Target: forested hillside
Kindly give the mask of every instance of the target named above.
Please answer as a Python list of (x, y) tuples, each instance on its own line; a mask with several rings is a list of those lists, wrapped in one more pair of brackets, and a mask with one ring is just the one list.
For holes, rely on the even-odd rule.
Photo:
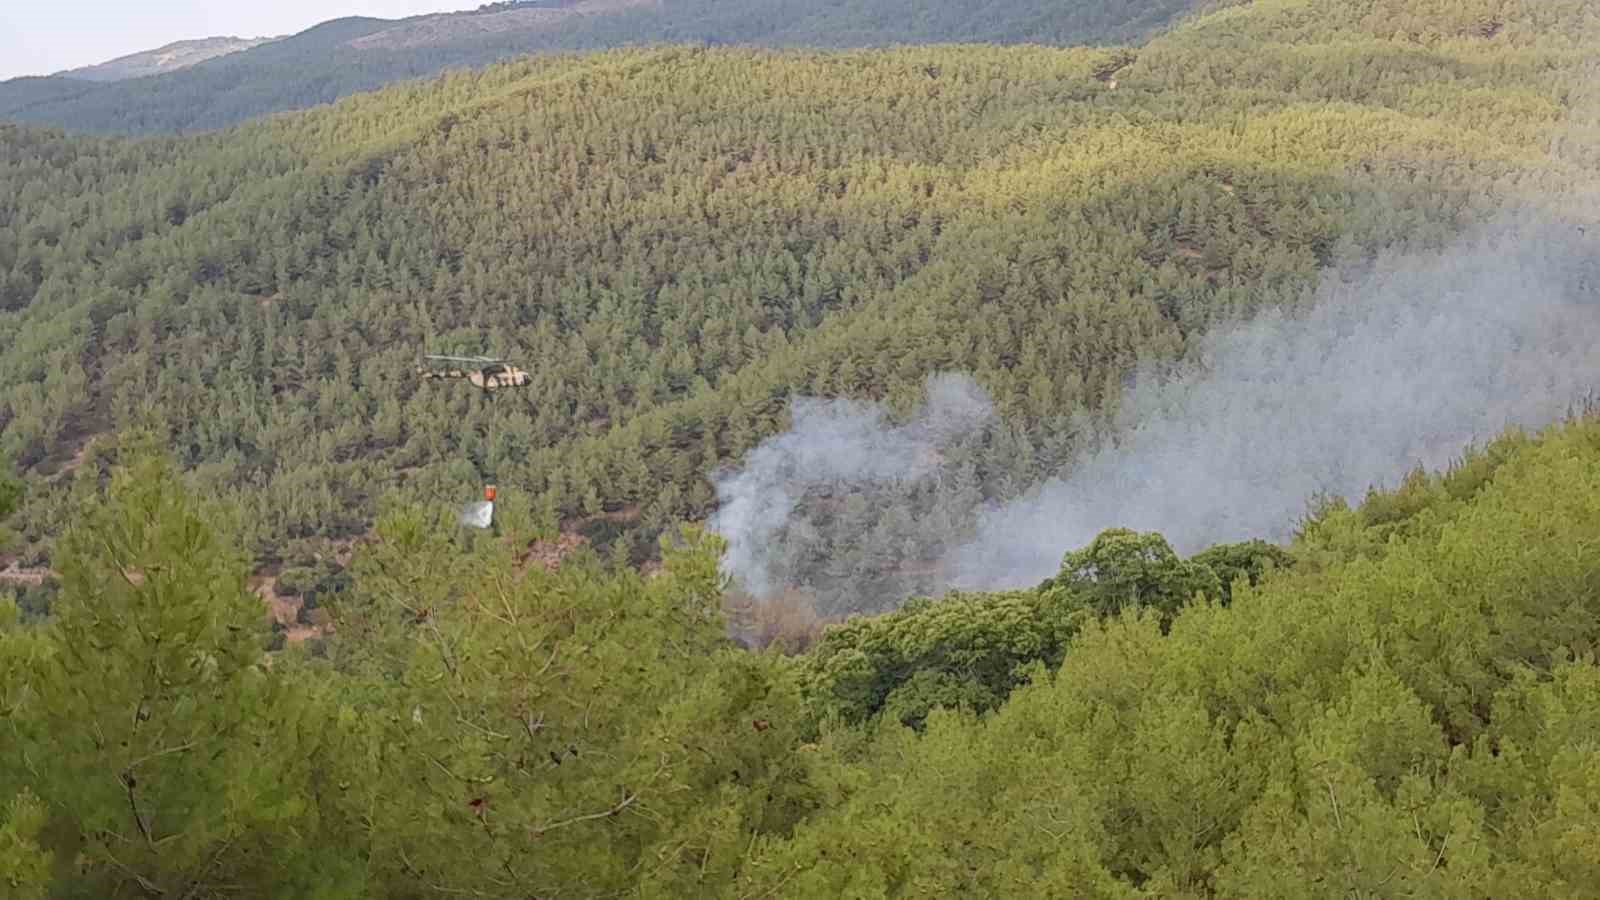
[[(961, 536), (978, 513), (1118, 445), (1131, 372), (1206, 363), (1207, 335), (1350, 296), (1318, 285), (1446, 246), (1489, 219), (1547, 250), (1506, 260), (1508, 271), (1554, 259), (1566, 316), (1595, 311), (1596, 10), (1583, 0), (1256, 0), (1188, 19), (1148, 44), (1091, 48), (945, 46), (839, 51), (682, 46), (538, 57), (401, 85), (212, 134), (133, 140), (0, 125), (0, 894), (9, 897), (930, 897), (1590, 897), (1599, 879), (1600, 420), (1594, 398), (1539, 434), (1513, 432), (1364, 497), (1309, 496), (1291, 539), (1181, 548), (1158, 530), (1113, 527), (1061, 553), (1054, 575), (1014, 590), (904, 598), (931, 557), (907, 522)], [(981, 425), (938, 447), (941, 478), (818, 503), (844, 536), (820, 550), (858, 593), (749, 599), (727, 590), (728, 543), (706, 528), (727, 471), (793, 423), (801, 397), (871, 400), (908, 422), (935, 373), (965, 373), (995, 401)], [(1495, 349), (1453, 324), (1497, 305), (1541, 317), (1537, 284), (1499, 277), (1469, 305), (1455, 273), (1417, 328), (1441, 341), (1362, 405), (1398, 416), (1427, 370)], [(415, 372), (426, 352), (506, 355), (534, 383), (489, 395)], [(498, 532), (456, 528), (455, 512), (490, 480), (499, 485)], [(1272, 440), (1295, 423), (1186, 447), (1197, 458)], [(1547, 355), (1588, 361), (1595, 344), (1574, 328)], [(1316, 373), (1370, 363), (1326, 341)], [(1482, 367), (1470, 377), (1524, 383), (1530, 374)], [(822, 627), (819, 615), (885, 610)], [(329, 47), (370, 31), (328, 31)]]
[[(1420, 19), (1399, 1), (1367, 11), (1326, 3), (1257, 4), (1202, 18), (1139, 50), (950, 47), (844, 52), (672, 48), (531, 59), (351, 98), (331, 107), (194, 139), (90, 139), (13, 126), (0, 133), (0, 331), (0, 444), (38, 481), (93, 456), (94, 439), (139, 423), (161, 430), (202, 492), (234, 498), (246, 512), (246, 544), (267, 562), (364, 535), (384, 495), (460, 503), (497, 479), (506, 517), (578, 528), (643, 560), (670, 521), (705, 518), (714, 500), (709, 476), (785, 425), (788, 399), (800, 394), (875, 398), (909, 409), (930, 371), (967, 371), (998, 400), (1000, 423), (956, 457), (990, 499), (1003, 499), (1060, 468), (1115, 407), (1123, 378), (1135, 362), (1173, 360), (1211, 324), (1302, 301), (1323, 266), (1389, 245), (1435, 246), (1530, 179), (1572, 182), (1578, 171), (1547, 154), (1571, 110), (1592, 12), (1585, 3), (1452, 4)], [(534, 374), (533, 388), (486, 399), (446, 382), (419, 383), (413, 367), (429, 351), (504, 354)], [(23, 522), (31, 564), (47, 561), (48, 539), (69, 518), (64, 478), (40, 486)], [(884, 545), (848, 548), (878, 560), (908, 553), (867, 509), (856, 511)]]
[(617, 895), (786, 898), (972, 896), (1193, 897), (1590, 897), (1597, 878), (1600, 597), (1592, 546), (1600, 537), (1600, 423), (1586, 417), (1532, 439), (1514, 434), (1354, 508), (1331, 504), (1306, 522), (1290, 548), (1239, 544), (1180, 559), (1159, 535), (1112, 530), (1065, 557), (1059, 575), (1034, 590), (927, 601), (827, 631), (812, 652), (794, 657), (744, 652), (723, 638), (717, 541), (689, 531), (666, 544), (665, 568), (651, 579), (580, 554), (557, 571), (521, 570), (505, 541), (454, 542), (445, 524), (416, 509), (393, 508), (355, 559), (355, 582), (338, 604), (338, 634), (262, 661), (267, 633), (229, 509), (190, 492), (161, 457), (134, 446), (92, 477), (57, 556), (63, 584), (49, 623), (20, 626), (14, 602), (0, 601), (0, 885), (11, 898), (188, 896), (497, 897)]
[(949, 42), (1093, 44), (1141, 39), (1210, 0), (988, 0), (984, 2), (905, 0), (842, 3), (825, 0), (554, 0), (547, 2), (488, 4), (478, 10), (393, 21), (371, 18), (334, 19), (298, 35), (176, 72), (128, 83), (92, 86), (71, 78), (26, 78), (0, 83), (0, 118), (90, 132), (141, 134), (214, 129), (276, 111), (305, 108), (404, 79), (487, 64), (530, 53), (662, 44), (749, 44), (838, 48)]

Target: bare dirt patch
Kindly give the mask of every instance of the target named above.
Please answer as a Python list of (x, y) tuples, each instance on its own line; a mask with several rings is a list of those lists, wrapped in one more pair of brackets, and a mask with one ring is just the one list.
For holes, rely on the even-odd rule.
[(563, 532), (556, 539), (537, 541), (530, 545), (526, 551), (518, 557), (518, 563), (525, 567), (538, 566), (551, 571), (557, 569), (566, 558), (589, 541), (585, 538), (572, 532)]
[(358, 548), (376, 539), (373, 533), (369, 532), (358, 537), (335, 539), (330, 541), (333, 561), (342, 569), (348, 569)]
[(59, 476), (66, 476), (80, 468), (86, 460), (92, 444), (93, 438), (83, 443), (61, 467), (58, 473)]
[(276, 589), (276, 576), (259, 574), (250, 581), (250, 587), (265, 603), (271, 621), (287, 626), (295, 623), (303, 601), (297, 597), (280, 595)]
[(332, 629), (325, 624), (319, 625), (304, 625), (299, 622), (299, 616), (304, 604), (304, 599), (296, 595), (279, 594), (276, 575), (268, 572), (259, 572), (249, 580), (249, 589), (263, 600), (269, 620), (284, 629), (286, 644), (298, 644), (315, 637), (322, 637)]
[(0, 568), (0, 584), (19, 585), (31, 587), (42, 585), (45, 580), (54, 574), (49, 570), (40, 568), (23, 568), (18, 561), (12, 561)]

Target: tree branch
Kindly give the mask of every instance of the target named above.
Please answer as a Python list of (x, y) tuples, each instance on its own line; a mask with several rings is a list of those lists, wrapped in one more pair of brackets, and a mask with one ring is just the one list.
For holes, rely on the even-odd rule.
[(138, 759), (126, 766), (125, 772), (130, 774), (138, 767), (148, 762), (163, 756), (184, 752), (193, 749), (196, 745), (194, 740), (178, 746), (154, 752)]
[(1325, 781), (1326, 786), (1329, 794), (1337, 830), (1342, 833), (1343, 829), (1341, 816), (1334, 788), (1331, 781)]
[(552, 823), (532, 829), (533, 836), (539, 837), (553, 830), (569, 826), (611, 817), (619, 814), (634, 804), (638, 798), (638, 793), (627, 793), (619, 803), (612, 807), (602, 811), (578, 816)]
[(439, 647), (442, 660), (452, 678), (459, 677), (453, 653), (441, 632), (430, 615), (428, 622), (428, 627), (432, 632)]
[(232, 839), (223, 843), (202, 872), (190, 884), (188, 888), (182, 896), (184, 900), (197, 897), (205, 881), (216, 868), (220, 861), (232, 844)]
[(136, 824), (141, 835), (149, 846), (154, 847), (154, 842), (147, 823), (138, 807), (135, 791), (136, 780), (130, 768), (122, 773), (119, 778), (125, 789)]
[(764, 900), (775, 895), (804, 869), (798, 866), (771, 888), (760, 894), (748, 894), (743, 896), (740, 900)]
[(134, 871), (119, 860), (107, 847), (104, 851), (107, 859), (117, 868), (136, 881), (143, 890), (150, 896), (164, 896), (166, 892), (147, 878)]
[(530, 711), (524, 718), (518, 720), (524, 727), (531, 741), (537, 741), (536, 734), (545, 728), (545, 717), (543, 712), (540, 713), (538, 719), (534, 720)]

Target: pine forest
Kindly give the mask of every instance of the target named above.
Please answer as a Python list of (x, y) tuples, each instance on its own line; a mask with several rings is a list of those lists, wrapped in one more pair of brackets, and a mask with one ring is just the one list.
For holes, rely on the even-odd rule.
[[(0, 898), (50, 898), (1562, 898), (1600, 898), (1600, 343), (1600, 10), (1584, 0), (1140, 0), (748, 4), (695, 0), (592, 11), (582, 2), (488, 5), (473, 16), (541, 15), (560, 26), (352, 57), (328, 48), (380, 32), (351, 19), (156, 77), (66, 87), (54, 78), (0, 83)], [(528, 383), (491, 391), (421, 372), (427, 354), (509, 360)], [(491, 530), (458, 520), (489, 484), (497, 491)], [(1526, 424), (1458, 442), (1465, 421)]]

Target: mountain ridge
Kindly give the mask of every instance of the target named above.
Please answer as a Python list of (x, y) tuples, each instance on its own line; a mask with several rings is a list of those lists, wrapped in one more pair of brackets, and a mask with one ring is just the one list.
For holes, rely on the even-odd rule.
[(632, 9), (656, 5), (660, 0), (569, 0), (558, 5), (517, 5), (504, 9), (475, 10), (470, 12), (437, 14), (396, 21), (392, 26), (349, 41), (346, 45), (355, 50), (399, 50), (439, 45), (471, 37), (504, 35), (510, 33), (556, 29), (577, 17), (616, 14)]
[(1145, 39), (1184, 15), (1216, 5), (1217, 0), (1098, 0), (1065, 6), (1041, 0), (992, 0), (978, 7), (952, 0), (895, 0), (877, 5), (843, 4), (825, 0), (572, 0), (558, 4), (491, 5), (480, 9), (391, 20), (352, 17), (325, 22), (292, 36), (142, 80), (85, 86), (69, 78), (0, 83), (0, 118), (93, 133), (148, 134), (220, 129), (265, 114), (315, 106), (390, 83), (488, 64), (527, 54), (670, 44), (842, 48), (954, 42), (1067, 45), (1112, 43)]
[(102, 63), (61, 71), (51, 76), (91, 82), (111, 82), (143, 77), (181, 70), (208, 60), (247, 50), (283, 38), (277, 37), (241, 38), (234, 36), (213, 36), (204, 38), (178, 40), (154, 49), (127, 54)]

